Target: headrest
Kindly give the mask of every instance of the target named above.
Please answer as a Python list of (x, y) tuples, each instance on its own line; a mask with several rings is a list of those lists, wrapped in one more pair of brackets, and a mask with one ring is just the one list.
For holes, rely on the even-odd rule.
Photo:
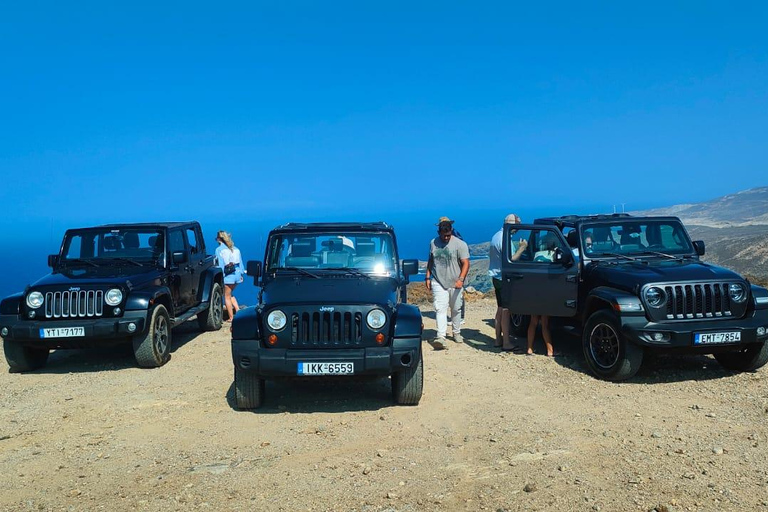
[(137, 249), (139, 246), (139, 238), (138, 233), (134, 232), (126, 232), (123, 237), (123, 244), (125, 248), (130, 248)]
[(566, 236), (567, 244), (568, 242), (569, 247), (574, 248), (578, 247), (578, 234), (576, 230), (571, 230)]
[(104, 238), (103, 243), (103, 248), (109, 251), (113, 251), (117, 250), (121, 248), (120, 240), (115, 236), (109, 236)]
[(306, 257), (311, 256), (312, 250), (310, 244), (306, 242), (295, 242), (291, 247), (291, 256), (298, 257)]
[(356, 249), (356, 256), (359, 257), (373, 256), (375, 249), (375, 244), (372, 242), (364, 242), (358, 241)]

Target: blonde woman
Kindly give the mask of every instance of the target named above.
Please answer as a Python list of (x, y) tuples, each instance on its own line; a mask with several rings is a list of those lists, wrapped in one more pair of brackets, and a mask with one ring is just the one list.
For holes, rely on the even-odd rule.
[(218, 262), (224, 273), (224, 292), (225, 306), (228, 313), (228, 317), (227, 321), (231, 322), (235, 314), (239, 309), (239, 305), (233, 293), (238, 284), (244, 281), (243, 275), (244, 267), (240, 251), (234, 244), (230, 234), (224, 231), (218, 231), (216, 239), (219, 244), (215, 252)]

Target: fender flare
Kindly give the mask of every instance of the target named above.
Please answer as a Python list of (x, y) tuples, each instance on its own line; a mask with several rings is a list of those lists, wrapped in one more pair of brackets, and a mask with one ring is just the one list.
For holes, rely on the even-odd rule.
[(259, 320), (260, 314), (256, 307), (252, 306), (239, 310), (232, 323), (232, 340), (257, 340), (261, 338), (259, 326)]
[(164, 304), (171, 314), (173, 310), (173, 303), (170, 289), (166, 286), (160, 287), (138, 291), (129, 293), (125, 306), (125, 311), (148, 310), (155, 304), (158, 303)]
[(420, 338), (422, 333), (422, 317), (419, 308), (412, 304), (401, 303), (396, 306), (396, 310), (393, 319), (394, 326), (393, 331), (393, 338), (417, 337)]
[(223, 286), (223, 272), (220, 267), (211, 266), (200, 275), (200, 285), (198, 289), (197, 297), (198, 303), (207, 302), (210, 300), (210, 294), (214, 283), (216, 282)]
[(9, 296), (5, 298), (0, 301), (0, 314), (5, 315), (19, 315), (21, 312), (21, 305), (24, 294), (20, 292)]
[[(583, 310), (582, 323), (585, 324), (589, 317), (596, 311), (600, 309), (608, 309), (622, 316), (645, 316), (645, 310), (639, 297), (631, 293), (611, 287), (601, 286), (592, 290), (586, 298)], [(636, 303), (640, 305), (639, 311), (629, 312), (620, 309), (620, 305), (626, 303)]]

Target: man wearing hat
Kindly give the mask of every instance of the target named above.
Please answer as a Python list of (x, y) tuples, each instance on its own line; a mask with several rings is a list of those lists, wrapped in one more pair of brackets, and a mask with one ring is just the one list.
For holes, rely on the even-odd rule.
[(437, 349), (446, 348), (447, 315), (450, 308), (450, 313), (453, 332), (453, 338), (456, 343), (463, 342), (460, 332), (462, 297), (462, 289), (469, 270), (469, 250), (467, 244), (453, 234), (453, 221), (447, 217), (440, 217), (438, 224), (438, 236), (430, 242), (430, 253), (426, 273), (425, 287), (433, 293), (433, 302), (436, 312), (437, 336), (432, 345)]
[[(502, 308), (501, 297), (501, 289), (502, 285), (501, 276), (503, 225), (494, 235), (490, 243), (489, 256), (489, 268), (488, 272), (492, 280), (497, 302), (497, 309), (495, 319), (495, 325), (496, 337), (495, 346), (500, 347), (504, 350), (513, 350), (516, 348), (510, 342), (509, 334), (510, 324), (510, 313), (506, 308)], [(512, 261), (517, 261), (520, 257), (527, 247), (527, 241), (522, 239), (516, 244), (512, 240), (511, 257)], [(508, 214), (504, 220), (504, 224), (517, 224), (521, 223), (520, 217), (515, 214)]]

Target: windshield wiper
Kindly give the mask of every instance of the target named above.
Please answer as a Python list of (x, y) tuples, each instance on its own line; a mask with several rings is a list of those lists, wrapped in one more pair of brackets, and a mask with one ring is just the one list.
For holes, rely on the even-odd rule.
[(320, 277), (308, 271), (301, 268), (295, 267), (283, 267), (277, 270), (285, 270), (294, 271), (307, 276), (317, 279), (321, 278)]
[(94, 267), (98, 267), (102, 266), (90, 260), (84, 259), (67, 259), (63, 261), (66, 264), (70, 264), (74, 263), (78, 264), (81, 263), (93, 266)]
[(627, 255), (618, 253), (610, 252), (603, 252), (598, 254), (598, 256), (608, 256), (621, 258), (630, 261), (638, 261), (638, 259)]
[(372, 277), (367, 274), (362, 272), (356, 268), (342, 267), (331, 267), (327, 268), (322, 268), (322, 270), (327, 270), (332, 271), (343, 272), (360, 277), (364, 277), (369, 280)]
[(660, 256), (675, 260), (682, 259), (678, 256), (676, 256), (661, 252), (649, 250), (645, 250), (638, 253), (632, 253), (635, 254), (641, 254), (643, 255), (648, 254)]
[(139, 266), (143, 266), (143, 264), (137, 261), (130, 258), (124, 257), (111, 257), (113, 258), (108, 258), (109, 260), (116, 261), (121, 261), (128, 262), (134, 265)]

